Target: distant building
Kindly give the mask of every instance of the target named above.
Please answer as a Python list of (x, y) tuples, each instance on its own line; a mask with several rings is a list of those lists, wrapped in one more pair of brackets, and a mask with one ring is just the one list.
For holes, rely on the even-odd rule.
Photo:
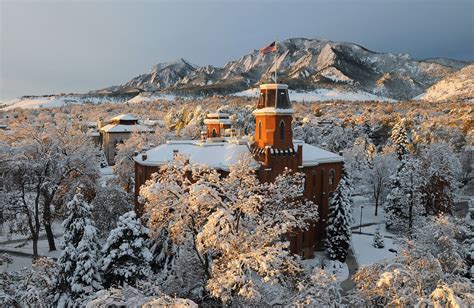
[(260, 96), (254, 114), (256, 118), (256, 127), (254, 136), (241, 136), (232, 129), (228, 114), (217, 113), (208, 115), (205, 121), (208, 130), (202, 133), (201, 140), (182, 140), (170, 141), (135, 157), (135, 191), (136, 197), (135, 208), (139, 215), (142, 211), (142, 205), (138, 203), (138, 197), (141, 186), (150, 178), (152, 173), (159, 171), (159, 167), (170, 162), (177, 153), (185, 154), (192, 163), (203, 163), (218, 170), (224, 177), (228, 172), (230, 166), (237, 162), (241, 153), (251, 153), (254, 159), (254, 164), (258, 170), (257, 174), (261, 182), (273, 182), (277, 176), (283, 173), (285, 168), (304, 173), (305, 177), (304, 196), (318, 205), (320, 219), (306, 231), (299, 231), (290, 236), (290, 248), (292, 252), (299, 254), (306, 258), (312, 258), (315, 250), (322, 249), (322, 241), (325, 237), (325, 229), (329, 211), (328, 206), (329, 194), (335, 190), (341, 177), (343, 157), (294, 139), (292, 129), (293, 112), (288, 94), (288, 86), (283, 84), (266, 84), (260, 86)]
[(104, 151), (107, 161), (108, 165), (113, 165), (116, 154), (116, 148), (117, 144), (122, 143), (129, 138), (132, 132), (137, 132), (148, 133), (153, 131), (147, 126), (138, 124), (139, 119), (129, 114), (123, 114), (112, 118), (105, 127), (100, 119), (97, 126), (99, 130), (100, 136), (100, 143)]

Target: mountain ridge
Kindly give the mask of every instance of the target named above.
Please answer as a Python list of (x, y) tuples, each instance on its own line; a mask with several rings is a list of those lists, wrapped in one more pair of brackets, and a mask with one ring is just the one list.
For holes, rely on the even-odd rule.
[(255, 49), (237, 59), (229, 61), (221, 67), (209, 65), (197, 66), (182, 58), (170, 62), (154, 64), (149, 72), (139, 75), (122, 85), (113, 87), (115, 90), (135, 88), (139, 91), (152, 92), (162, 92), (192, 95), (230, 94), (248, 89), (261, 83), (271, 81), (275, 69), (280, 82), (286, 83), (295, 90), (337, 89), (345, 91), (362, 91), (398, 100), (415, 98), (444, 77), (457, 71), (472, 63), (443, 57), (417, 60), (404, 53), (400, 54), (376, 52), (355, 43), (326, 40), (321, 39), (291, 38), (278, 43), (278, 49), (276, 53), (262, 55)]

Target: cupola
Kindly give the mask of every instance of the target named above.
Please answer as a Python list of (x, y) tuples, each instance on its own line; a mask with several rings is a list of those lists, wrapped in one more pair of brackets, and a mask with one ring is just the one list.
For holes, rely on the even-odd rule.
[(223, 137), (226, 129), (230, 129), (232, 122), (227, 113), (208, 113), (204, 122), (207, 126), (207, 138), (218, 138)]
[(254, 146), (262, 149), (268, 146), (274, 149), (293, 149), (292, 122), (293, 111), (291, 107), (288, 92), (288, 86), (284, 84), (264, 84), (260, 86), (260, 95), (257, 105), (257, 109), (252, 112), (256, 118), (256, 126), (254, 140)]

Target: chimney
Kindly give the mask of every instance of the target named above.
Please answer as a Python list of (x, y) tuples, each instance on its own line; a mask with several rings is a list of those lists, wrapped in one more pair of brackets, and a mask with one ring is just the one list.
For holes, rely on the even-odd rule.
[(179, 152), (177, 149), (174, 149), (173, 152), (173, 157), (176, 157)]
[(303, 165), (302, 161), (303, 157), (303, 145), (298, 145), (297, 150), (297, 156), (298, 166), (302, 166)]

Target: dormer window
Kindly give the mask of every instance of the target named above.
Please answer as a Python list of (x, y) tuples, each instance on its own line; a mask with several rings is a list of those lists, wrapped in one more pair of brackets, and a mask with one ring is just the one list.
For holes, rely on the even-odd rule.
[(283, 121), (281, 121), (279, 127), (280, 140), (284, 140), (285, 136), (285, 125)]

